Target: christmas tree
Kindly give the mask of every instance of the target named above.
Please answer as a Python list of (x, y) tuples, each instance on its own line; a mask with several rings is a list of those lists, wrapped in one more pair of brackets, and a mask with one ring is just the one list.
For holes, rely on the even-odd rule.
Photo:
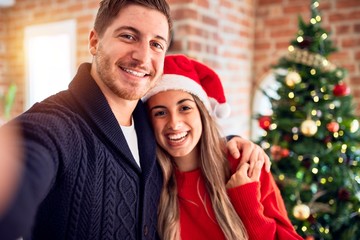
[(277, 94), (269, 94), (268, 89), (262, 91), (269, 98), (272, 108), (272, 115), (255, 115), (261, 128), (265, 130), (258, 143), (262, 146), (269, 155), (272, 161), (272, 172), (279, 186), (291, 220), (298, 233), (306, 239), (329, 239), (360, 240), (360, 140), (359, 121), (353, 112), (354, 107), (350, 90), (345, 81), (347, 74), (346, 70), (333, 64), (328, 58), (331, 54), (337, 51), (329, 37), (328, 33), (321, 27), (321, 17), (318, 10), (319, 2), (312, 0), (311, 5), (311, 20), (307, 23), (299, 16), (299, 28), (296, 38), (290, 42), (287, 53), (274, 67), (275, 78), (278, 85), (276, 89), (271, 89)]

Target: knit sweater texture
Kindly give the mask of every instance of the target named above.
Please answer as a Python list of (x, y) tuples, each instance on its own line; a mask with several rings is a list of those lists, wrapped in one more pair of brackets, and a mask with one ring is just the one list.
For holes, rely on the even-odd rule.
[(85, 62), (79, 68), (68, 89), (52, 96), (37, 104), (15, 119), (21, 126), (24, 137), (24, 162), (25, 166), (18, 190), (9, 209), (0, 220), (0, 239), (5, 240), (9, 239), (14, 240), (20, 237), (26, 239), (43, 240), (71, 239), (78, 240), (105, 239), (159, 239), (156, 230), (157, 210), (162, 183), (162, 174), (155, 157), (156, 142), (143, 103), (139, 101), (133, 113), (133, 117), (138, 141), (141, 170), (134, 159), (120, 127), (103, 94), (90, 74), (91, 65)]
[[(295, 231), (288, 217), (282, 198), (271, 174), (262, 169), (259, 182), (253, 182), (234, 188), (228, 189), (228, 195), (235, 209), (243, 223), (247, 231), (250, 240), (298, 240), (303, 239)], [(197, 169), (189, 172), (184, 172), (176, 171), (176, 177), (178, 188), (178, 195), (180, 211), (180, 218), (181, 240), (206, 240), (211, 239), (222, 240), (226, 238), (217, 222), (205, 184), (200, 169)], [(229, 157), (231, 168), (233, 173), (235, 172), (239, 161)]]

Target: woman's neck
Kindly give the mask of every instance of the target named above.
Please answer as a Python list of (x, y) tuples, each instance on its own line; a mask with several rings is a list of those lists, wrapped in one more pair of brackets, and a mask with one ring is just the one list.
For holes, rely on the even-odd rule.
[(195, 147), (190, 153), (185, 156), (177, 157), (173, 157), (173, 159), (175, 162), (180, 172), (187, 172), (192, 171), (198, 168), (199, 166), (200, 156), (200, 152), (199, 147)]

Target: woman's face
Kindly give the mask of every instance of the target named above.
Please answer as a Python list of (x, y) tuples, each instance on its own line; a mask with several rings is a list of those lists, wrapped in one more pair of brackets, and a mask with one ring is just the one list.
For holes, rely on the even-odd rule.
[(151, 97), (148, 101), (148, 105), (151, 121), (154, 128), (156, 139), (159, 145), (173, 157), (180, 169), (179, 164), (185, 164), (184, 160), (188, 164), (196, 162), (199, 156), (197, 146), (202, 133), (202, 125), (200, 113), (192, 95), (186, 92), (179, 90), (171, 90), (169, 91), (161, 92)]

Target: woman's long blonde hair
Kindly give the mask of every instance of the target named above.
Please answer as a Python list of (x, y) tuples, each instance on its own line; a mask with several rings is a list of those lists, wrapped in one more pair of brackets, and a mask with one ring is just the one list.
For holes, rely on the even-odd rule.
[[(194, 95), (192, 95), (199, 110), (201, 118), (203, 131), (198, 144), (200, 144), (200, 160), (199, 167), (205, 182), (206, 188), (209, 194), (216, 219), (226, 238), (230, 240), (239, 240), (248, 239), (246, 230), (230, 201), (227, 194), (225, 185), (230, 176), (230, 168), (224, 152), (225, 144), (220, 135), (217, 126), (215, 122), (209, 114), (203, 103)], [(161, 239), (168, 240), (180, 240), (179, 207), (177, 193), (177, 185), (175, 175), (175, 166), (170, 155), (158, 146), (157, 149), (157, 157), (163, 172), (164, 180), (160, 201), (158, 213), (158, 231)]]

